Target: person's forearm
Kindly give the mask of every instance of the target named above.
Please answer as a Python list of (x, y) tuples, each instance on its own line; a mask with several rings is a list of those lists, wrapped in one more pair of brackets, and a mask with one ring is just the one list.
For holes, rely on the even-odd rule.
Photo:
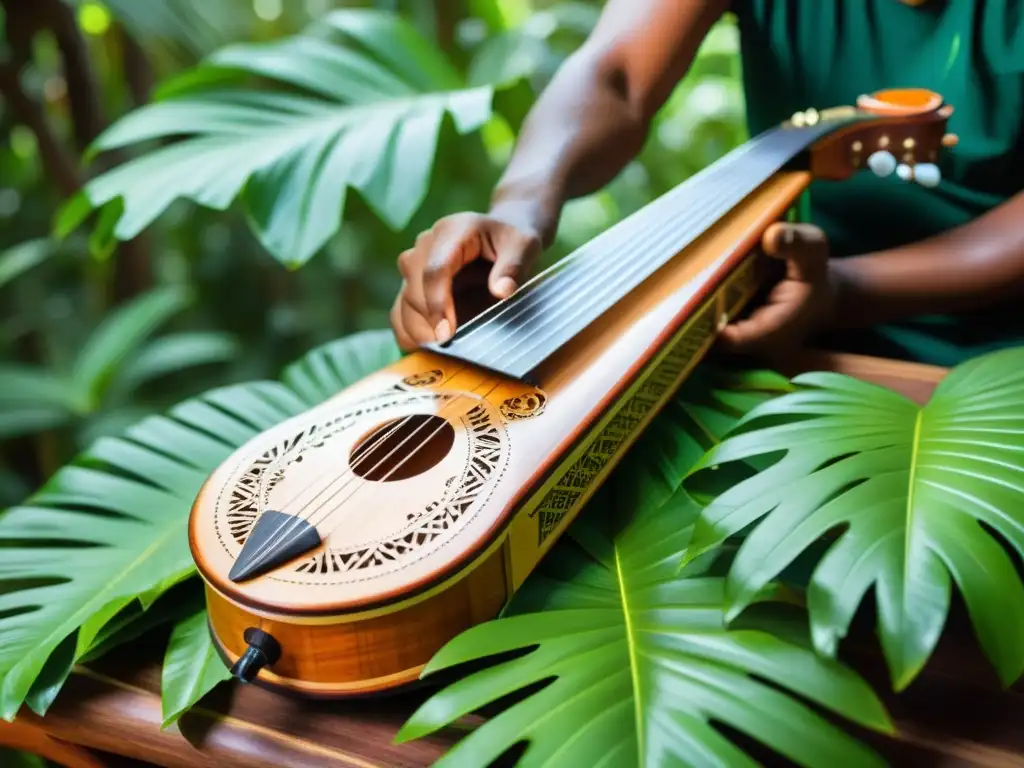
[(1024, 294), (1024, 192), (974, 221), (943, 234), (903, 247), (861, 256), (834, 260), (832, 266), (838, 296), (835, 325), (842, 328), (866, 327), (916, 316), (961, 312), (984, 307)]
[(595, 192), (611, 181), (642, 149), (651, 121), (689, 65), (706, 32), (727, 6), (726, 0), (693, 3), (689, 0), (609, 0), (597, 28), (585, 45), (564, 63), (527, 117), (509, 165), (493, 193), (491, 213), (535, 228), (546, 244), (553, 239), (563, 205), (567, 200)]
[(564, 201), (597, 191), (612, 180), (641, 150), (647, 134), (647, 120), (635, 112), (623, 93), (599, 71), (586, 51), (567, 61), (540, 98), (524, 124), (511, 161), (493, 194), (491, 211), (500, 214), (512, 212), (531, 221), (547, 245), (552, 240)]

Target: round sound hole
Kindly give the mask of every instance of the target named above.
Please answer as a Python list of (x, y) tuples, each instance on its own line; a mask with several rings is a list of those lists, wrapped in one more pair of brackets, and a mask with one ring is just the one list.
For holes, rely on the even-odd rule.
[(441, 462), (452, 448), (456, 433), (448, 421), (435, 415), (418, 414), (385, 422), (367, 434), (355, 445), (350, 456), (350, 465), (353, 472), (365, 480), (387, 482), (409, 479), (428, 471)]

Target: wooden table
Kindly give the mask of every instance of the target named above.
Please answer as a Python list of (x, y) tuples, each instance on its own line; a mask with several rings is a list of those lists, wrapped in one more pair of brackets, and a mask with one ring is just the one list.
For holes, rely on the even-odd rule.
[[(394, 734), (426, 694), (408, 694), (387, 699), (338, 704), (291, 700), (252, 686), (215, 691), (174, 728), (160, 731), (159, 666), (159, 637), (148, 646), (137, 647), (76, 670), (45, 719), (25, 714), (13, 724), (0, 723), (0, 744), (38, 753), (69, 768), (109, 768), (149, 763), (184, 768), (267, 768), (294, 767), (400, 768), (431, 765), (459, 735), (454, 729), (425, 740), (402, 746), (391, 744)], [(896, 740), (859, 732), (896, 766), (1024, 766), (1024, 684), (1002, 692), (988, 663), (979, 654), (961, 604), (956, 604), (941, 645), (925, 671), (901, 696), (893, 696), (875, 644), (871, 623), (856, 625), (842, 653), (882, 694), (901, 734)], [(945, 373), (942, 369), (853, 356), (808, 353), (785, 373), (832, 369), (888, 386), (922, 403)]]

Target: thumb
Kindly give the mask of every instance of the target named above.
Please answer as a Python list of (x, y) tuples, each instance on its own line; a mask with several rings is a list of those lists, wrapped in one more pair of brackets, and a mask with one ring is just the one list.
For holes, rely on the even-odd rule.
[(819, 228), (809, 224), (785, 223), (780, 222), (772, 225), (766, 230), (762, 240), (762, 249), (767, 256), (786, 261), (787, 265), (787, 278), (806, 283), (817, 282), (826, 272), (829, 252), (826, 234)]
[(517, 230), (506, 229), (495, 244), (494, 265), (490, 273), (488, 283), (489, 290), (495, 298), (504, 299), (511, 295), (525, 282), (528, 268), (540, 254), (541, 247), (539, 238), (533, 235), (528, 235)]

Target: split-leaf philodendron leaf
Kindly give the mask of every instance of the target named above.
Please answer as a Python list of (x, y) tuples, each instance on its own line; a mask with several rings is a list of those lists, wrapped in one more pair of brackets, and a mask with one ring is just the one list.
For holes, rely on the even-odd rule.
[[(815, 569), (807, 592), (815, 646), (820, 652), (833, 656), (867, 590), (875, 589), (880, 639), (895, 688), (902, 689), (914, 679), (933, 651), (947, 619), (953, 582), (963, 596), (981, 646), (1007, 685), (1024, 671), (1024, 588), (1009, 551), (1024, 555), (1024, 347), (992, 353), (958, 366), (943, 380), (924, 407), (886, 389), (833, 373), (812, 373), (794, 379), (798, 391), (758, 406), (696, 467), (687, 487), (694, 491), (723, 490), (702, 513), (687, 557), (695, 557), (756, 523), (742, 543), (729, 572), (726, 595), (730, 615), (740, 612), (766, 584), (821, 537), (836, 536)], [(714, 479), (730, 463), (783, 456), (745, 481), (728, 487)]]
[[(54, 651), (78, 633), (66, 663), (58, 665), (66, 676), (71, 661), (89, 656), (96, 646), (107, 643), (111, 621), (149, 607), (172, 586), (196, 574), (188, 546), (187, 523), (191, 506), (206, 477), (240, 445), (264, 430), (323, 401), (328, 396), (399, 357), (390, 331), (361, 333), (320, 348), (285, 370), (282, 382), (255, 382), (219, 388), (174, 407), (167, 414), (144, 419), (116, 438), (100, 439), (28, 500), (0, 515), (0, 717), (11, 720), (17, 713)], [(165, 673), (164, 682), (176, 699), (167, 710), (170, 717), (191, 703), (174, 677), (175, 669), (187, 674), (187, 662)], [(27, 700), (41, 710), (53, 699), (49, 694)], [(187, 690), (201, 696), (201, 684)], [(47, 680), (47, 692), (60, 685)]]
[(482, 768), (523, 741), (528, 744), (517, 765), (531, 767), (707, 765), (740, 766), (757, 764), (712, 724), (720, 723), (744, 733), (802, 765), (879, 765), (879, 757), (808, 706), (810, 702), (870, 728), (891, 731), (887, 714), (869, 687), (849, 669), (816, 655), (809, 646), (800, 611), (785, 611), (780, 590), (765, 589), (758, 596), (768, 610), (763, 620), (751, 616), (745, 627), (727, 627), (724, 610), (725, 580), (708, 571), (716, 556), (705, 557), (682, 574), (677, 567), (700, 509), (677, 490), (687, 470), (700, 458), (717, 429), (727, 429), (738, 415), (725, 406), (765, 399), (750, 391), (728, 392), (712, 403), (705, 383), (695, 382), (657, 420), (514, 599), (507, 616), (466, 631), (446, 646), (428, 665), (426, 675), (509, 652), (521, 654), (452, 683), (423, 704), (399, 733), (400, 741), (425, 736), (482, 707), (541, 684), (541, 689), (493, 716), (454, 747), (437, 765)]
[[(460, 134), (478, 130), (491, 119), (495, 90), (489, 85), (468, 87), (455, 67), (408, 23), (393, 14), (367, 9), (343, 9), (330, 13), (300, 35), (272, 42), (236, 44), (217, 51), (197, 67), (162, 85), (156, 102), (136, 110), (115, 123), (95, 141), (94, 152), (115, 150), (153, 140), (171, 141), (94, 178), (65, 208), (56, 225), (61, 236), (76, 228), (94, 209), (103, 208), (95, 240), (105, 250), (113, 239), (128, 240), (139, 234), (179, 198), (213, 209), (224, 210), (240, 198), (256, 236), (279, 261), (293, 266), (305, 263), (338, 231), (348, 188), (355, 188), (383, 221), (397, 230), (407, 225), (426, 197), (444, 117), (449, 116)], [(253, 79), (270, 80), (276, 88), (253, 88)]]

